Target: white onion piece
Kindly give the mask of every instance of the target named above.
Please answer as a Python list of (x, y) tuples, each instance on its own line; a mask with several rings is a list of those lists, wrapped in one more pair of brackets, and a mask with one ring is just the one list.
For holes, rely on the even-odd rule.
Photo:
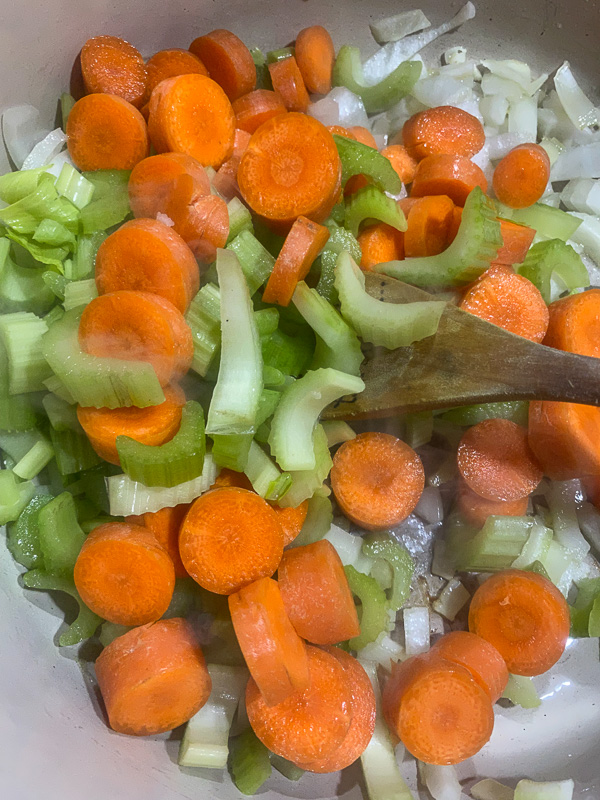
[(415, 607), (405, 608), (403, 613), (405, 636), (405, 648), (407, 655), (414, 655), (428, 651), (430, 646), (430, 637), (429, 608), (422, 606), (413, 606)]
[(381, 150), (386, 147), (387, 143), (388, 135), (380, 133), (372, 133), (375, 140), (376, 144), (378, 150)]
[(475, 800), (513, 800), (515, 791), (511, 788), (492, 779), (484, 779), (471, 787), (471, 797)]
[(5, 145), (14, 164), (20, 169), (27, 156), (36, 144), (42, 140), (49, 132), (48, 127), (43, 124), (40, 112), (31, 105), (21, 105), (12, 107), (4, 111), (2, 115), (2, 131)]
[(600, 124), (600, 109), (594, 106), (578, 84), (571, 70), (569, 62), (565, 61), (561, 67), (557, 70), (554, 81), (555, 86), (558, 97), (568, 117), (577, 128), (583, 129), (592, 125)]
[(44, 137), (44, 139), (34, 146), (24, 161), (21, 169), (25, 170), (38, 168), (50, 163), (60, 152), (66, 144), (67, 139), (66, 135), (61, 128), (57, 128)]
[(567, 150), (559, 156), (551, 171), (551, 181), (557, 181), (570, 180), (578, 178), (600, 178), (600, 142), (596, 142), (591, 144), (576, 147)]
[(417, 82), (413, 88), (412, 93), (415, 98), (424, 105), (431, 108), (443, 105), (450, 105), (454, 106), (472, 96), (472, 81), (469, 83), (449, 77), (431, 76)]
[(368, 661), (380, 665), (388, 671), (391, 671), (392, 664), (405, 659), (406, 655), (403, 646), (391, 639), (388, 633), (382, 632), (375, 641), (366, 645), (360, 652), (361, 661)]
[(63, 167), (66, 164), (75, 168), (75, 166), (67, 150), (64, 150), (53, 158), (51, 163), (46, 172), (58, 178)]
[(583, 247), (585, 253), (595, 262), (600, 265), (600, 219), (594, 216), (577, 212), (570, 212), (572, 216), (579, 218), (582, 222), (573, 235), (571, 241)]
[(456, 46), (450, 48), (444, 52), (443, 61), (445, 65), (457, 65), (466, 63), (467, 48), (462, 46)]
[(310, 105), (307, 113), (319, 121), (325, 126), (340, 125), (339, 121), (340, 113), (338, 104), (328, 94), (326, 96)]
[(156, 213), (156, 220), (169, 227), (173, 227), (175, 223), (168, 215), (161, 212)]
[(450, 64), (440, 67), (437, 71), (437, 75), (445, 77), (452, 77), (463, 80), (481, 81), (482, 76), (475, 61), (470, 60), (468, 61)]
[(519, 133), (502, 133), (495, 137), (491, 137), (487, 142), (489, 149), (489, 157), (493, 162), (502, 158), (515, 147), (532, 140)]
[(576, 179), (571, 181), (566, 185), (561, 194), (561, 199), (568, 210), (575, 211), (600, 216), (600, 180), (588, 179)]
[(536, 782), (526, 779), (522, 779), (517, 785), (514, 794), (514, 800), (572, 800), (574, 789), (574, 782), (570, 779), (561, 781), (547, 782)]
[(525, 97), (511, 102), (508, 114), (508, 132), (523, 135), (530, 142), (536, 142), (537, 136), (537, 101), (535, 97)]
[(409, 35), (425, 29), (432, 25), (421, 9), (415, 9), (402, 12), (374, 23), (370, 24), (371, 33), (379, 45), (391, 42), (395, 42)]
[(538, 202), (543, 205), (547, 205), (554, 208), (560, 208), (561, 196), (559, 192), (546, 191), (542, 196)]
[(486, 125), (492, 125), (498, 128), (505, 122), (508, 111), (509, 104), (507, 99), (500, 95), (486, 95), (479, 101), (479, 110)]
[(456, 579), (452, 579), (442, 591), (437, 599), (433, 602), (433, 607), (437, 612), (450, 621), (454, 621), (459, 611), (463, 608), (470, 598), (470, 594), (461, 582)]
[(554, 138), (543, 138), (540, 143), (540, 146), (545, 149), (550, 161), (552, 167), (561, 153), (564, 152), (565, 148), (563, 144)]
[(464, 99), (454, 104), (456, 107), (465, 111), (473, 116), (481, 122), (483, 122), (479, 108), (479, 97), (472, 93)]
[(458, 780), (457, 774), (454, 766), (450, 765), (442, 765), (426, 764), (422, 762), (418, 762), (419, 773), (429, 792), (434, 800), (460, 800), (461, 796), (461, 786)]
[(443, 507), (441, 493), (438, 487), (425, 487), (422, 493), (418, 503), (413, 512), (422, 519), (426, 524), (435, 524), (440, 523), (443, 519)]
[(491, 73), (488, 73), (482, 76), (481, 87), (484, 95), (499, 95), (509, 100), (516, 100), (521, 98), (524, 94), (521, 86), (515, 82), (498, 76)]
[(327, 95), (309, 107), (308, 113), (327, 126), (334, 125), (340, 125), (344, 127), (360, 126), (369, 127), (369, 123), (362, 99), (344, 87), (336, 87)]
[(332, 525), (329, 531), (324, 538), (331, 543), (337, 552), (344, 566), (353, 566), (356, 570), (368, 575), (374, 560), (362, 554), (362, 539), (360, 536), (348, 533), (336, 525)]
[(488, 60), (482, 60), (481, 64), (493, 74), (497, 76), (517, 83), (521, 86), (523, 90), (527, 90), (532, 81), (531, 70), (527, 63), (512, 59), (504, 60), (498, 60), (490, 59)]

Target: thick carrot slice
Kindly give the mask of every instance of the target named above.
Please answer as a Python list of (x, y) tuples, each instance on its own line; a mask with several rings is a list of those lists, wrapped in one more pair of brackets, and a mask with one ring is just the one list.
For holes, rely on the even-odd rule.
[(200, 59), (190, 51), (183, 49), (175, 48), (160, 51), (154, 54), (148, 61), (146, 65), (147, 73), (147, 88), (149, 96), (159, 83), (168, 78), (174, 77), (185, 74), (199, 74), (209, 76), (208, 71)]
[(216, 249), (225, 247), (229, 232), (229, 216), (226, 202), (222, 198), (215, 195), (210, 194), (198, 198), (193, 203), (185, 205), (174, 199), (169, 205), (169, 214), (176, 221), (175, 226), (189, 248), (198, 260), (204, 263), (212, 263), (216, 257)]
[(453, 216), (449, 227), (447, 244), (450, 245), (455, 239), (461, 224), (462, 218), (463, 209), (459, 206), (454, 206), (453, 212)]
[(85, 604), (102, 618), (115, 623), (131, 626), (143, 625), (158, 619), (166, 612), (172, 597), (175, 580), (174, 568), (172, 560), (150, 531), (144, 527), (117, 522), (111, 522), (97, 527), (89, 534), (81, 549), (74, 568), (74, 580), (78, 591)]
[(324, 650), (334, 656), (341, 664), (347, 673), (351, 688), (351, 704), (352, 718), (348, 732), (343, 742), (333, 755), (321, 760), (297, 765), (302, 768), (315, 773), (323, 773), (336, 772), (343, 769), (356, 761), (368, 746), (374, 732), (376, 713), (376, 704), (373, 688), (370, 680), (361, 664), (349, 654), (337, 647), (328, 647)]
[(277, 582), (269, 578), (262, 578), (229, 596), (229, 607), (233, 624), (239, 644), (251, 674), (267, 706), (273, 706), (282, 702), (294, 692), (307, 690), (310, 683), (309, 664), (306, 646), (294, 629), (288, 617)]
[(542, 477), (542, 471), (528, 444), (526, 429), (509, 420), (503, 419), (488, 419), (477, 424), (466, 431), (459, 444), (457, 455), (458, 469), (469, 488), (481, 496), (490, 500), (511, 501), (528, 496), (538, 485)]
[(88, 40), (82, 48), (80, 57), (82, 74), (86, 92), (90, 94), (100, 93), (116, 95), (137, 107), (143, 104), (147, 89), (147, 73), (143, 58), (138, 50), (126, 41), (118, 37), (103, 35)]
[(249, 491), (253, 491), (252, 485), (251, 483), (244, 473), (237, 472), (227, 468), (222, 468), (214, 483), (211, 487), (211, 489), (216, 488), (235, 487), (245, 489)]
[(404, 184), (412, 183), (415, 175), (418, 164), (417, 160), (412, 157), (404, 146), (400, 144), (393, 144), (380, 151), (391, 162), (392, 166)]
[(208, 70), (210, 77), (220, 85), (231, 101), (235, 100), (253, 90), (256, 84), (256, 68), (250, 52), (244, 43), (232, 32), (224, 29), (216, 29), (210, 33), (195, 39), (190, 46), (190, 51), (199, 58)]
[(420, 160), (432, 155), (444, 154), (461, 156), (469, 158), (479, 152), (485, 143), (485, 133), (482, 125), (476, 117), (461, 109), (451, 106), (439, 106), (416, 113), (403, 125), (402, 138), (406, 149), (413, 158)]
[(270, 221), (288, 229), (298, 216), (303, 215), (316, 222), (321, 222), (327, 217), (336, 200), (341, 184), (341, 165), (338, 153), (332, 136), (320, 122), (306, 115), (291, 113), (271, 118), (255, 132), (241, 161), (238, 173), (238, 182), (244, 200), (259, 215)]
[(494, 265), (484, 272), (466, 292), (461, 300), (460, 308), (518, 335), (539, 343), (544, 339), (549, 324), (549, 312), (544, 300), (536, 286), (523, 276), (516, 274), (510, 266)]
[(187, 577), (188, 574), (183, 565), (179, 551), (179, 533), (185, 517), (191, 506), (191, 502), (170, 507), (166, 507), (156, 512), (148, 512), (143, 515), (143, 525), (153, 533), (159, 543), (167, 552), (173, 561), (176, 577)]
[(308, 109), (310, 99), (301, 72), (294, 56), (289, 57), (272, 63), (268, 67), (274, 90), (279, 94), (287, 111), (304, 112)]
[(303, 216), (299, 216), (293, 224), (280, 252), (267, 282), (263, 295), (263, 301), (267, 303), (276, 303), (282, 306), (289, 305), (296, 286), (308, 273), (312, 264), (326, 243), (329, 238), (329, 229)]
[(96, 284), (100, 295), (123, 290), (137, 290), (158, 295), (173, 304), (183, 314), (198, 290), (200, 281), (198, 266), (192, 252), (183, 239), (171, 228), (154, 219), (136, 219), (125, 223), (102, 243), (96, 256)]
[(228, 203), (234, 196), (240, 196), (240, 192), (237, 180), (237, 174), (240, 162), (243, 155), (247, 148), (251, 138), (251, 134), (246, 131), (237, 128), (235, 132), (234, 141), (234, 147), (232, 156), (221, 166), (212, 180), (212, 184), (215, 190), (224, 197)]
[(328, 541), (322, 540), (312, 544), (287, 550), (284, 554), (278, 570), (278, 578), (282, 597), (292, 625), (301, 637), (315, 644), (335, 644), (359, 636), (360, 627), (353, 596), (349, 588), (341, 560), (335, 549)]
[(465, 631), (454, 631), (441, 637), (432, 647), (432, 651), (443, 658), (466, 668), (471, 674), (474, 679), (489, 695), (493, 704), (501, 697), (507, 684), (509, 675), (504, 659), (497, 649), (486, 640), (475, 634)]
[(335, 59), (335, 49), (330, 33), (322, 26), (316, 25), (301, 30), (296, 38), (295, 45), (295, 57), (304, 82), (309, 92), (317, 94), (326, 94), (331, 90), (333, 66)]
[(537, 202), (544, 193), (550, 177), (550, 160), (546, 151), (539, 145), (534, 143), (520, 145), (511, 150), (496, 166), (493, 177), (493, 189), (499, 201), (513, 208), (525, 208)]
[(95, 671), (101, 693), (106, 707), (111, 728), (120, 733), (141, 736), (151, 735), (172, 730), (187, 721), (199, 711), (209, 698), (212, 685), (202, 652), (190, 624), (182, 618), (173, 618), (136, 628), (113, 640), (101, 653), (95, 663)]
[(450, 198), (444, 195), (436, 195), (421, 198), (412, 206), (407, 219), (407, 229), (404, 235), (405, 257), (416, 257), (436, 255), (442, 252), (447, 246), (448, 236), (453, 217), (454, 203)]
[(408, 217), (412, 209), (419, 200), (419, 198), (413, 197), (405, 197), (398, 200), (397, 204), (404, 213), (406, 217)]
[(361, 143), (374, 149), (377, 149), (377, 143), (373, 135), (368, 129), (363, 126), (353, 126), (348, 129), (355, 139)]
[(600, 408), (580, 404), (543, 401), (531, 401), (529, 408), (529, 445), (540, 463), (545, 475), (554, 480), (563, 480), (600, 475)]
[(243, 489), (231, 487), (212, 490), (196, 500), (192, 506), (185, 520), (180, 533), (180, 554), (187, 572), (204, 588), (215, 593), (229, 595), (260, 578), (271, 576), (278, 567), (283, 551), (283, 532), (275, 513), (268, 503), (256, 494)]
[(364, 271), (370, 271), (375, 265), (395, 260), (402, 260), (404, 256), (404, 233), (385, 223), (379, 223), (363, 229), (359, 234), (358, 239), (362, 254), (360, 266)]
[(489, 516), (524, 516), (527, 512), (529, 497), (525, 496), (511, 501), (501, 501), (484, 498), (472, 491), (464, 481), (460, 481), (457, 497), (457, 508), (468, 523), (479, 528), (483, 526)]
[(588, 356), (600, 357), (600, 289), (593, 289), (564, 298), (551, 304), (549, 308), (550, 315), (548, 331), (544, 340), (544, 344), (557, 349)]
[(84, 171), (106, 169), (131, 170), (136, 164), (148, 156), (149, 147), (148, 134), (144, 118), (134, 106), (116, 95), (98, 93), (85, 96), (75, 103), (69, 114), (66, 129), (68, 151), (77, 168)]
[(481, 187), (483, 191), (487, 192), (487, 181), (483, 172), (480, 168), (464, 156), (440, 154), (428, 156), (420, 162), (414, 175), (411, 192), (411, 197), (421, 197), (429, 195), (446, 195), (451, 198), (456, 205), (463, 206), (469, 193), (477, 186)]
[(128, 185), (128, 191), (131, 210), (136, 218), (155, 218), (158, 213), (166, 214), (174, 193), (185, 188), (179, 179), (184, 174), (192, 177), (192, 191), (190, 196), (183, 199), (186, 204), (192, 203), (200, 197), (210, 193), (210, 180), (203, 166), (191, 156), (180, 153), (162, 153), (145, 159), (135, 166), (131, 174)]
[(146, 361), (153, 365), (162, 387), (178, 379), (188, 372), (193, 356), (193, 342), (190, 329), (181, 313), (167, 300), (155, 294), (137, 291), (118, 291), (96, 297), (84, 308), (79, 327), (79, 342), (82, 349), (92, 355), (130, 360)]
[(159, 405), (139, 408), (133, 406), (113, 409), (77, 406), (77, 416), (92, 446), (101, 458), (116, 465), (120, 464), (116, 443), (117, 436), (122, 435), (128, 436), (144, 444), (153, 446), (160, 445), (173, 438), (181, 423), (182, 409), (186, 401), (184, 392), (175, 384), (164, 388), (165, 401)]
[(300, 533), (308, 512), (308, 500), (306, 500), (296, 507), (291, 506), (286, 508), (273, 504), (272, 507), (276, 513), (284, 535), (284, 546), (290, 544)]
[(331, 474), (331, 485), (337, 501), (345, 514), (362, 527), (373, 530), (386, 528), (399, 523), (412, 512), (422, 493), (424, 486), (424, 470), (418, 455), (405, 443), (390, 434), (370, 432), (359, 434), (356, 438), (341, 445), (334, 456)]
[(246, 693), (246, 704), (249, 721), (257, 737), (273, 752), (296, 763), (316, 761), (332, 755), (342, 744), (348, 732), (351, 721), (351, 705), (352, 691), (348, 675), (338, 659), (329, 653), (310, 645), (307, 649), (309, 663), (310, 685), (308, 689), (295, 692), (278, 705), (269, 707), (262, 696), (255, 681), (251, 678), (248, 683)]
[(150, 101), (148, 129), (153, 144), (158, 153), (170, 151), (184, 153), (194, 157), (204, 166), (218, 167), (231, 156), (233, 149), (235, 125), (235, 116), (225, 93), (215, 80), (199, 74), (186, 74), (164, 80), (153, 91)]
[(493, 264), (503, 264), (509, 266), (522, 263), (527, 253), (533, 242), (536, 232), (535, 230), (526, 226), (515, 223), (509, 220), (499, 219), (503, 243), (494, 260)]
[(280, 114), (288, 112), (286, 107), (277, 92), (261, 89), (257, 89), (239, 98), (231, 104), (235, 115), (237, 128), (244, 130), (251, 134), (267, 120)]
[(469, 611), (469, 629), (494, 645), (503, 657), (510, 672), (520, 675), (531, 676), (542, 674), (552, 667), (563, 654), (570, 631), (570, 619), (569, 608), (565, 599), (556, 587), (547, 579), (536, 573), (517, 570), (507, 570), (491, 577), (482, 584), (473, 596)]

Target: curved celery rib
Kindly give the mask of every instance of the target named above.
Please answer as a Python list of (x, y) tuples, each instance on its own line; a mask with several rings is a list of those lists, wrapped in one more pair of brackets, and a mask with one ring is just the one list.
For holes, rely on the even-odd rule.
[(22, 311), (9, 314), (0, 315), (0, 336), (8, 358), (8, 386), (10, 395), (40, 391), (44, 388), (43, 382), (51, 373), (42, 351), (42, 340), (48, 329), (45, 321), (34, 314), (29, 312)]
[(337, 135), (333, 135), (342, 166), (342, 184), (346, 183), (351, 176), (362, 174), (370, 178), (377, 187), (392, 194), (398, 194), (402, 188), (402, 181), (387, 158), (373, 148), (356, 141)]
[(571, 246), (559, 239), (552, 239), (534, 244), (527, 253), (524, 262), (515, 268), (518, 273), (529, 280), (537, 287), (546, 303), (551, 303), (551, 282), (553, 275), (557, 276), (570, 292), (588, 286), (590, 282), (589, 274), (581, 258)]
[[(326, 224), (330, 232), (330, 237), (319, 257), (320, 267), (320, 274), (316, 289), (319, 294), (331, 303), (337, 303), (337, 293), (334, 286), (335, 268), (338, 255), (345, 250), (349, 252), (354, 260), (359, 262), (361, 258), (361, 249), (355, 237), (347, 229), (336, 224), (331, 218)], [(345, 212), (342, 206), (343, 216), (345, 216)]]
[(153, 367), (149, 363), (138, 361), (127, 361), (111, 358), (100, 358), (82, 352), (78, 340), (78, 331), (81, 309), (74, 309), (65, 313), (63, 317), (54, 323), (43, 337), (42, 344), (43, 355), (74, 401), (84, 406), (115, 408), (129, 406), (146, 407), (164, 402), (164, 394)]
[(282, 473), (278, 467), (257, 442), (251, 441), (247, 462), (244, 472), (252, 484), (254, 491), (262, 497), (271, 501), (277, 501), (284, 496), (291, 486), (292, 478), (289, 473)]
[(407, 222), (404, 214), (396, 202), (375, 186), (365, 186), (350, 196), (346, 201), (345, 222), (346, 226), (354, 236), (358, 236), (360, 225), (367, 219), (374, 219), (387, 224), (402, 232), (407, 229)]
[(502, 243), (500, 227), (493, 204), (484, 194), (480, 187), (476, 187), (469, 195), (465, 204), (461, 223), (456, 238), (446, 250), (435, 256), (409, 258), (403, 261), (394, 261), (378, 265), (373, 269), (417, 286), (437, 286), (460, 285), (470, 282), (476, 278), (489, 267)]
[(207, 374), (209, 368), (219, 348), (221, 339), (220, 324), (220, 292), (218, 287), (211, 283), (206, 283), (199, 291), (193, 299), (186, 313), (186, 321), (191, 329), (194, 348), (194, 353), (191, 368), (203, 377)]
[(80, 551), (86, 537), (78, 523), (75, 502), (73, 496), (70, 492), (65, 491), (40, 508), (37, 519), (40, 546), (43, 556), (45, 569), (52, 574), (62, 574), (71, 575)]
[(17, 521), (8, 526), (7, 541), (7, 546), (14, 559), (28, 569), (44, 566), (44, 558), (40, 544), (38, 518), (40, 509), (54, 500), (50, 495), (42, 494), (36, 494), (22, 511), (19, 516)]
[(10, 256), (10, 240), (6, 238), (0, 238), (0, 312), (32, 311), (37, 314), (43, 314), (49, 310), (54, 301), (54, 294), (48, 287), (42, 277), (41, 271), (17, 265)]
[(372, 558), (382, 559), (390, 565), (393, 573), (393, 580), (391, 594), (388, 600), (389, 606), (393, 611), (398, 611), (408, 598), (415, 565), (413, 560), (406, 549), (389, 535), (384, 533), (373, 533), (363, 539), (362, 552)]
[(364, 390), (364, 382), (359, 378), (331, 368), (310, 371), (285, 389), (272, 420), (269, 444), (280, 467), (285, 470), (311, 470), (317, 465), (311, 438), (320, 414), (327, 405), (345, 395), (358, 393)]
[(296, 507), (305, 500), (330, 491), (323, 485), (332, 467), (332, 461), (327, 441), (327, 436), (322, 425), (318, 424), (315, 429), (312, 438), (312, 445), (315, 461), (314, 469), (290, 471), (292, 481), (291, 486), (278, 500), (278, 504), (283, 507)]
[(348, 641), (350, 649), (359, 650), (371, 642), (375, 641), (380, 634), (385, 631), (388, 619), (387, 611), (388, 606), (385, 594), (375, 579), (358, 571), (353, 566), (349, 565), (344, 567), (349, 586), (351, 592), (358, 597), (361, 603), (360, 624), (360, 635)]

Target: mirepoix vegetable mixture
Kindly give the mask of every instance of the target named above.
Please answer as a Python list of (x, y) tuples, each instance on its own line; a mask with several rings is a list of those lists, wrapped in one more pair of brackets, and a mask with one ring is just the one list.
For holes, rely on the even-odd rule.
[[(600, 113), (580, 88), (567, 62), (551, 76), (534, 77), (528, 65), (514, 60), (483, 60), (458, 46), (446, 51), (443, 65), (425, 65), (418, 53), (425, 45), (474, 16), (469, 2), (454, 19), (434, 29), (421, 11), (406, 11), (371, 25), (380, 49), (366, 61), (351, 43), (335, 51), (331, 35), (317, 24), (299, 32), (294, 46), (263, 53), (225, 29), (206, 32), (185, 49), (163, 50), (145, 61), (135, 47), (115, 36), (99, 35), (84, 43), (80, 56), (81, 82), (61, 98), (62, 127), (47, 132), (37, 110), (23, 105), (3, 113), (3, 135), (16, 170), (0, 177), (0, 370), (0, 519), (26, 588), (72, 594), (80, 611), (57, 640), (63, 648), (95, 636), (103, 646), (94, 668), (111, 727), (124, 735), (154, 735), (185, 725), (178, 762), (188, 768), (227, 768), (241, 793), (254, 794), (275, 769), (294, 782), (306, 772), (333, 773), (360, 759), (370, 800), (413, 797), (403, 777), (407, 759), (417, 758), (424, 789), (436, 800), (460, 798), (454, 765), (476, 754), (491, 739), (496, 701), (535, 709), (540, 703), (532, 680), (559, 661), (569, 638), (600, 635), (600, 572), (589, 547), (600, 547), (600, 408), (544, 401), (495, 403), (417, 413), (366, 425), (327, 420), (327, 407), (364, 389), (360, 368), (374, 347), (394, 349), (434, 336), (448, 304), (551, 348), (599, 357), (600, 289), (591, 289), (600, 253)], [(371, 270), (428, 289), (430, 300), (399, 305), (370, 296), (364, 275)], [(573, 780), (555, 783), (518, 782), (513, 800), (570, 800)], [(513, 790), (487, 779), (461, 788), (476, 800), (513, 798)]]

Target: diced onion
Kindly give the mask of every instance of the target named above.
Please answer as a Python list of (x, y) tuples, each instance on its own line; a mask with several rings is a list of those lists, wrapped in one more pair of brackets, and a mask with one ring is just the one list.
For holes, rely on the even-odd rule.
[(511, 788), (491, 779), (484, 779), (471, 787), (470, 793), (474, 800), (513, 800), (515, 791)]
[(457, 46), (450, 48), (444, 52), (443, 60), (445, 65), (451, 65), (464, 64), (466, 61), (467, 49), (462, 46)]
[(567, 115), (573, 124), (580, 130), (590, 126), (600, 124), (600, 109), (594, 106), (578, 84), (571, 70), (569, 62), (565, 61), (556, 73), (554, 83), (558, 97)]
[(578, 178), (600, 178), (600, 142), (595, 142), (587, 145), (578, 146), (564, 152), (559, 156), (551, 171), (551, 181), (557, 181), (570, 180)]
[(348, 533), (340, 528), (336, 525), (332, 525), (329, 531), (324, 538), (331, 543), (337, 552), (344, 566), (353, 566), (357, 571), (369, 575), (373, 560), (362, 553), (362, 537)]
[(326, 126), (339, 125), (346, 127), (359, 126), (369, 127), (369, 121), (362, 100), (347, 88), (343, 87), (336, 87), (328, 94), (309, 107), (308, 113)]
[(598, 264), (600, 264), (600, 220), (598, 217), (577, 212), (571, 212), (572, 216), (577, 217), (583, 221), (572, 236), (572, 241), (580, 245), (584, 248), (584, 252)]
[(508, 133), (517, 134), (523, 136), (527, 142), (535, 142), (537, 137), (537, 101), (535, 97), (523, 97), (510, 103), (508, 115)]
[(514, 794), (514, 800), (573, 800), (574, 784), (573, 780), (568, 780), (552, 782), (535, 782), (530, 780), (524, 779), (517, 784)]
[(368, 661), (380, 665), (388, 671), (391, 671), (392, 664), (405, 659), (406, 655), (404, 648), (398, 643), (391, 639), (388, 633), (382, 632), (378, 637), (375, 642), (370, 643), (361, 649), (360, 654), (361, 661)]
[(485, 124), (496, 126), (498, 129), (505, 121), (508, 110), (509, 104), (507, 99), (500, 95), (486, 95), (479, 101), (479, 109)]
[(437, 599), (433, 602), (433, 608), (440, 614), (447, 619), (452, 622), (460, 611), (470, 599), (470, 594), (461, 582), (456, 579), (452, 579), (442, 591)]
[(20, 169), (27, 156), (36, 144), (42, 140), (49, 132), (48, 127), (42, 123), (41, 113), (31, 105), (22, 105), (12, 107), (4, 111), (2, 115), (2, 131), (5, 144), (9, 154), (15, 165)]
[(523, 96), (523, 91), (521, 86), (516, 82), (488, 73), (483, 76), (481, 83), (481, 87), (484, 95), (499, 95), (511, 100), (517, 100)]
[(402, 12), (393, 16), (388, 17), (370, 25), (371, 32), (378, 44), (385, 44), (389, 42), (395, 42), (409, 35), (425, 29), (432, 25), (421, 9), (415, 9)]
[(588, 179), (576, 179), (569, 182), (562, 192), (560, 197), (567, 209), (597, 216), (600, 216), (600, 180)]
[(418, 761), (418, 766), (421, 777), (433, 799), (434, 800), (460, 800), (461, 796), (461, 786), (458, 780), (455, 767), (451, 765), (444, 765), (426, 764)]
[(405, 633), (405, 648), (407, 655), (414, 655), (428, 651), (430, 646), (430, 633), (429, 608), (422, 606), (413, 606), (415, 607), (405, 608), (403, 612), (404, 627)]
[(61, 128), (57, 128), (47, 134), (42, 141), (35, 145), (25, 159), (21, 168), (24, 170), (35, 169), (50, 163), (58, 155), (65, 145), (67, 139), (66, 135)]
[(472, 90), (468, 82), (463, 81), (450, 77), (443, 77), (434, 75), (417, 81), (412, 92), (415, 98), (424, 105), (432, 108), (441, 105), (455, 105), (467, 99), (472, 96)]
[(436, 487), (428, 486), (423, 491), (414, 512), (416, 514), (428, 524), (433, 524), (440, 523), (443, 519), (443, 504), (440, 490)]
[(524, 143), (528, 140), (526, 136), (520, 133), (508, 133), (502, 133), (495, 137), (490, 137), (487, 143), (489, 150), (489, 156), (492, 161), (501, 159), (517, 146)]

